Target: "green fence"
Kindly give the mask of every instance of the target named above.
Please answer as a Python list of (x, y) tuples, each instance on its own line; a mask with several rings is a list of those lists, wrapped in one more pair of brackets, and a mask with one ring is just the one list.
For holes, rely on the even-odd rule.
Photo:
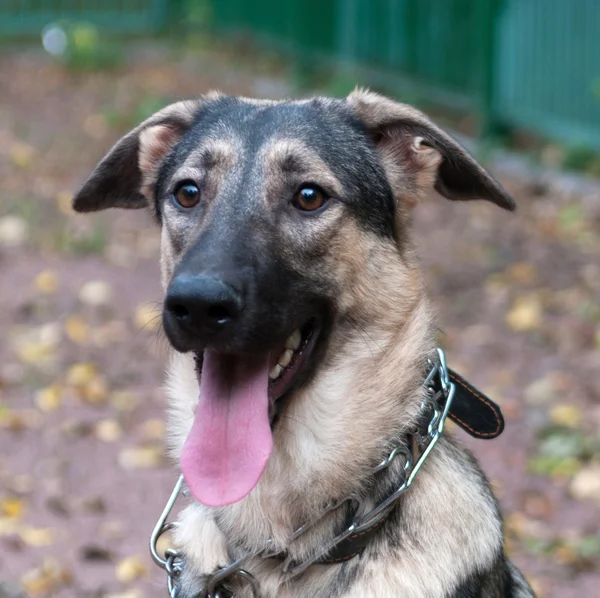
[(223, 30), (246, 30), (296, 54), (319, 56), (364, 67), (367, 79), (380, 80), (387, 75), (397, 89), (414, 89), (437, 103), (479, 112), (486, 128), (502, 125), (524, 128), (570, 144), (600, 147), (600, 0), (286, 0), (263, 0), (259, 2), (244, 0), (212, 0), (215, 26)]
[(359, 66), (364, 82), (385, 80), (402, 95), (412, 91), (444, 106), (460, 108), (480, 114), (485, 129), (504, 125), (526, 129), (574, 145), (586, 145), (600, 148), (600, 0), (0, 0), (0, 36), (38, 34), (47, 23), (64, 18), (91, 22), (112, 32), (150, 33), (166, 23), (169, 8), (177, 7), (170, 14), (181, 14), (182, 8), (209, 3), (212, 23), (218, 32), (243, 30), (295, 56)]
[(165, 22), (169, 0), (0, 0), (0, 37), (10, 37), (38, 35), (47, 24), (63, 19), (94, 23), (100, 29), (116, 33), (146, 33), (156, 30)]

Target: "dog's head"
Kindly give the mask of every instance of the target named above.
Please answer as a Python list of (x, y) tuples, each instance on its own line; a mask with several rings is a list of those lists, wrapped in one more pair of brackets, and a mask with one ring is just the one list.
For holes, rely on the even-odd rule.
[(358, 91), (343, 99), (272, 102), (213, 95), (168, 106), (122, 138), (100, 163), (74, 199), (75, 210), (85, 212), (112, 207), (135, 208), (149, 207), (162, 227), (162, 271), (166, 295), (163, 314), (165, 332), (176, 351), (195, 353), (201, 395), (194, 423), (182, 454), (182, 468), (192, 492), (205, 504), (226, 504), (240, 499), (254, 487), (264, 468), (272, 447), (271, 426), (286, 397), (310, 381), (335, 344), (340, 352), (342, 321), (359, 328), (375, 321), (392, 326), (388, 306), (395, 303), (395, 313), (409, 312), (412, 298), (406, 226), (409, 209), (432, 187), (451, 200), (485, 199), (512, 211), (514, 202), (491, 176), (453, 140), (417, 110), (372, 93)]

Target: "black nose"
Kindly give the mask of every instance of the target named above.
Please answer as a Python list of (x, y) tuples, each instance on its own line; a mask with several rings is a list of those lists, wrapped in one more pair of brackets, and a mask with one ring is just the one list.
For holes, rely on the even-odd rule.
[(181, 333), (187, 336), (196, 336), (198, 341), (204, 341), (230, 327), (239, 317), (243, 308), (242, 296), (232, 287), (219, 278), (208, 275), (196, 275), (180, 274), (173, 279), (168, 288), (165, 303), (165, 316), (167, 320), (167, 332), (174, 327)]

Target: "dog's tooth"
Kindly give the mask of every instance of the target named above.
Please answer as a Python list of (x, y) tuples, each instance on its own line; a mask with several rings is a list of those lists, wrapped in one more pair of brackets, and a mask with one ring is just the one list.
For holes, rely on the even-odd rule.
[(276, 364), (273, 368), (269, 374), (269, 379), (273, 380), (277, 379), (281, 373), (282, 369), (280, 365)]
[(290, 349), (286, 349), (280, 357), (278, 363), (281, 367), (286, 367), (291, 362), (293, 354), (293, 351)]
[(301, 334), (298, 329), (285, 341), (285, 348), (295, 350), (300, 346), (301, 340)]

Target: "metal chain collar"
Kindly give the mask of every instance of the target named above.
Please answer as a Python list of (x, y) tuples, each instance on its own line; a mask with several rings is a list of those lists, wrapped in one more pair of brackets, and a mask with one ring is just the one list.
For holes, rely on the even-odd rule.
[[(394, 447), (388, 456), (373, 470), (374, 474), (390, 467), (398, 456), (404, 457), (401, 484), (385, 499), (365, 514), (364, 501), (355, 493), (340, 501), (328, 505), (316, 520), (297, 529), (291, 537), (290, 544), (321, 522), (327, 515), (348, 503), (354, 506), (354, 519), (348, 527), (308, 558), (298, 563), (287, 557), (280, 567), (288, 580), (299, 575), (352, 534), (359, 533), (390, 512), (398, 499), (410, 486), (442, 434), (455, 391), (455, 385), (450, 379), (443, 350), (437, 348), (437, 361), (428, 360), (430, 368), (423, 384), (428, 390), (420, 410), (424, 414), (431, 413), (426, 433), (417, 435), (421, 453), (414, 465), (411, 448), (403, 444)], [(152, 532), (150, 540), (150, 552), (155, 563), (166, 571), (169, 597), (175, 598), (177, 581), (183, 570), (182, 553), (169, 547), (161, 557), (156, 544), (161, 536), (179, 524), (167, 521), (171, 511), (180, 494), (188, 495), (184, 485), (183, 476), (180, 476), (164, 509)], [(257, 557), (267, 558), (275, 555), (270, 538), (262, 549), (245, 555), (226, 567), (219, 569), (210, 576), (199, 596), (203, 598), (235, 598), (235, 594), (224, 585), (227, 579), (237, 577), (249, 584), (253, 596), (258, 596), (254, 577), (242, 567), (251, 559)]]

